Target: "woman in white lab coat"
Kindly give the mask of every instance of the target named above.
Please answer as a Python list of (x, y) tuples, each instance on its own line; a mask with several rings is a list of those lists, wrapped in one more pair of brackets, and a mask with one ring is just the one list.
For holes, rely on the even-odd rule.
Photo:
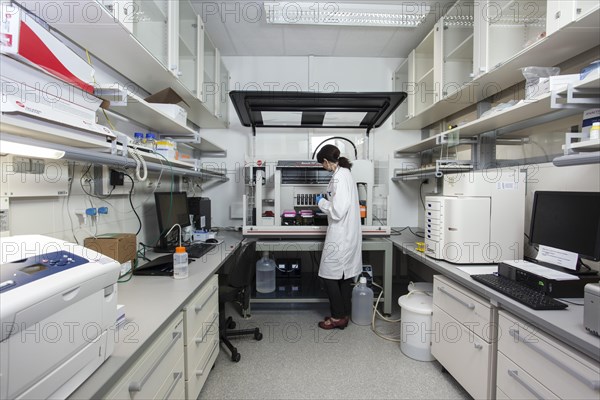
[(347, 326), (351, 312), (352, 282), (362, 271), (362, 258), (361, 249), (362, 239), (358, 193), (356, 184), (350, 172), (352, 165), (348, 159), (340, 156), (340, 151), (336, 146), (326, 145), (317, 153), (317, 160), (327, 170), (333, 172), (327, 191), (327, 197), (317, 196), (318, 207), (327, 215), (328, 227), (318, 274), (322, 278), (330, 302), (331, 316), (320, 322), (319, 327), (323, 329), (343, 329)]

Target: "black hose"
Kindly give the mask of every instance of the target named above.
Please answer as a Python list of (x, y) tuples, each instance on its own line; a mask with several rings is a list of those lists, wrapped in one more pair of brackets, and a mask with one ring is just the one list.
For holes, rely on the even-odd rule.
[(311, 159), (314, 159), (317, 152), (322, 145), (328, 141), (336, 139), (343, 140), (347, 141), (348, 142), (353, 146), (355, 154), (355, 158), (357, 161), (358, 157), (357, 149), (354, 143), (350, 140), (346, 138), (342, 137), (331, 137), (321, 142), (317, 147), (313, 153)]

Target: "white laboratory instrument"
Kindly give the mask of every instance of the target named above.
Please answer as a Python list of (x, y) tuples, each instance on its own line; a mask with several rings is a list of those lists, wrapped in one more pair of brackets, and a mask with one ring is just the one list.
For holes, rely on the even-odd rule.
[(499, 170), (497, 175), (484, 171), (457, 175), (444, 179), (443, 196), (427, 196), (425, 203), (425, 239), (426, 249), (425, 254), (433, 258), (460, 264), (478, 264), (495, 263), (507, 259), (519, 259), (523, 257), (523, 245), (526, 174), (511, 170)]
[(117, 314), (117, 280), (119, 275), (120, 263), (97, 252), (81, 246), (41, 235), (26, 235), (1, 238), (0, 277), (0, 399), (32, 399), (65, 398), (90, 376), (112, 353), (115, 341), (115, 325)]
[[(246, 183), (250, 193), (243, 198), (243, 217), (244, 221), (243, 232), (245, 236), (273, 237), (306, 237), (325, 236), (327, 228), (327, 216), (317, 208), (316, 195), (325, 193), (331, 177), (331, 172), (324, 170), (322, 165), (314, 160), (280, 160), (274, 169), (264, 165), (247, 167), (246, 172)], [(362, 236), (390, 236), (390, 226), (373, 225), (373, 210), (374, 164), (368, 160), (352, 160), (352, 174), (357, 186), (361, 208)]]

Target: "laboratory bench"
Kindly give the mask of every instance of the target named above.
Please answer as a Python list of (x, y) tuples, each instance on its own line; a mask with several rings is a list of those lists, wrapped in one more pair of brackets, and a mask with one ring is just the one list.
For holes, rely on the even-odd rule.
[[(568, 299), (571, 303), (566, 310), (539, 311), (534, 310), (472, 279), (469, 273), (489, 273), (491, 265), (459, 265), (433, 259), (416, 250), (417, 246), (423, 239), (406, 230), (389, 238), (401, 253), (400, 260), (396, 260), (396, 267), (403, 268), (413, 260), (418, 261), (410, 270), (429, 267), (433, 272), (434, 283), (432, 329), (439, 336), (431, 341), (432, 354), (474, 398), (596, 398), (600, 395), (600, 338), (586, 331), (583, 324), (583, 299)], [(443, 333), (448, 326), (466, 334), (447, 338)]]
[[(196, 398), (218, 353), (219, 338), (218, 331), (218, 282), (216, 272), (235, 252), (243, 239), (239, 232), (220, 231), (216, 238), (224, 241), (217, 245), (201, 258), (189, 262), (189, 278), (180, 280), (165, 276), (134, 276), (127, 282), (118, 284), (118, 304), (125, 305), (125, 322), (111, 332), (108, 340), (114, 340), (114, 349), (111, 355), (69, 398), (74, 399), (113, 398), (129, 398), (130, 393), (137, 392), (137, 398), (152, 398), (156, 395), (177, 398)], [(195, 361), (200, 361), (201, 376), (197, 383), (182, 365), (187, 362), (194, 368)], [(195, 349), (194, 339), (200, 347), (209, 341), (211, 346), (198, 356), (203, 349)], [(190, 331), (192, 322), (200, 328), (197, 332)], [(155, 374), (169, 378), (163, 382)], [(199, 339), (192, 337), (198, 332), (203, 337)], [(202, 321), (193, 321), (198, 316), (202, 317)], [(165, 371), (163, 364), (170, 362)], [(206, 338), (209, 333), (212, 341)]]

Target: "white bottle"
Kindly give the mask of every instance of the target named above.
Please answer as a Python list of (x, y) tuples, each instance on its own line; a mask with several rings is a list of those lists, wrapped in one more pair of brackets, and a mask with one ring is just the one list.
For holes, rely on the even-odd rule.
[(370, 325), (372, 320), (373, 308), (373, 292), (371, 288), (367, 287), (367, 282), (366, 277), (360, 277), (359, 283), (354, 288), (352, 294), (352, 322), (358, 325)]
[(594, 122), (590, 130), (589, 137), (590, 140), (597, 139), (599, 139), (600, 137), (600, 122)]
[(257, 292), (264, 293), (270, 293), (275, 291), (275, 284), (276, 266), (274, 261), (268, 257), (268, 252), (263, 252), (263, 258), (257, 261), (256, 266), (256, 288)]
[(188, 259), (188, 255), (186, 251), (185, 247), (177, 247), (175, 253), (173, 253), (173, 279), (183, 279), (188, 278), (189, 272)]

